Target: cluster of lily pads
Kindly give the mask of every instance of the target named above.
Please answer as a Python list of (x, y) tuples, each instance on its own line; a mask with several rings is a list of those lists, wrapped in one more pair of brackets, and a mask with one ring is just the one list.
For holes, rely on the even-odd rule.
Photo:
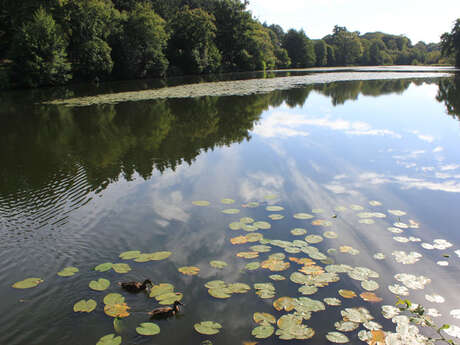
[[(258, 282), (251, 286), (242, 282), (209, 281), (204, 284), (210, 296), (219, 299), (229, 299), (235, 294), (244, 294), (252, 291), (263, 300), (274, 299), (272, 303), (274, 310), (284, 313), (277, 318), (268, 312), (254, 312), (252, 319), (256, 323), (251, 333), (255, 339), (265, 339), (275, 335), (282, 340), (303, 340), (312, 338), (316, 331), (306, 323), (314, 313), (323, 311), (327, 308), (340, 306), (348, 299), (360, 299), (367, 303), (380, 303), (383, 299), (376, 292), (381, 287), (377, 281), (380, 277), (379, 273), (367, 267), (338, 264), (330, 257), (336, 254), (358, 255), (360, 251), (345, 243), (322, 252), (316, 245), (327, 239), (335, 242), (340, 236), (335, 231), (327, 230), (321, 234), (311, 233), (304, 227), (296, 227), (289, 232), (295, 238), (291, 241), (270, 238), (271, 225), (268, 221), (255, 219), (245, 216), (229, 223), (228, 227), (233, 235), (228, 238), (232, 245), (245, 248), (235, 253), (237, 257), (248, 260), (257, 259), (244, 265), (246, 271), (269, 271), (272, 282)], [(426, 338), (413, 329), (399, 309), (389, 305), (382, 305), (383, 317), (392, 319), (396, 326), (396, 332), (384, 331), (382, 326), (374, 320), (374, 316), (363, 306), (344, 309), (340, 311), (342, 318), (334, 323), (335, 330), (327, 333), (324, 338), (333, 343), (347, 343), (350, 339), (345, 333), (357, 330), (359, 339), (371, 345), (383, 345), (410, 344), (403, 341), (421, 341), (413, 344), (425, 344)], [(368, 211), (361, 205), (350, 205), (350, 209), (356, 212), (357, 222), (366, 226), (388, 217), (397, 217), (396, 221), (392, 220), (388, 230), (395, 234), (401, 234), (408, 229), (419, 229), (419, 223), (411, 219), (406, 222), (400, 221), (407, 213), (400, 210), (387, 210), (388, 215), (382, 212)], [(397, 283), (387, 286), (391, 292), (399, 296), (407, 296), (412, 289), (422, 290), (432, 281), (428, 277), (398, 272), (394, 277)], [(102, 300), (105, 314), (114, 318), (115, 330), (117, 321), (130, 315), (130, 309), (121, 293), (108, 293)], [(312, 208), (311, 213), (303, 212), (294, 213), (292, 217), (299, 221), (308, 221), (314, 229), (332, 227), (338, 215), (334, 213), (328, 216), (326, 211)], [(168, 305), (183, 299), (183, 294), (174, 290), (174, 285), (167, 283), (161, 283), (151, 286), (149, 296), (156, 299), (159, 304)], [(338, 288), (337, 295), (326, 297), (321, 300), (308, 297), (314, 295), (322, 288), (338, 282), (342, 275), (359, 282), (362, 292)], [(251, 202), (242, 204), (240, 208), (251, 209), (263, 205), (271, 220), (280, 221), (286, 217), (283, 206), (272, 204), (279, 197), (270, 194), (264, 202)], [(144, 253), (137, 251), (127, 251), (120, 254), (120, 259), (140, 263), (167, 259), (172, 253), (167, 251)], [(398, 250), (390, 253), (396, 262), (404, 265), (417, 263), (423, 256), (419, 252)], [(224, 327), (216, 321), (203, 321), (193, 325), (196, 332), (205, 335), (215, 335)], [(298, 286), (298, 296), (277, 296), (276, 282), (287, 279)], [(106, 262), (96, 266), (94, 270), (100, 272), (112, 271), (123, 274), (132, 270), (129, 264)], [(77, 313), (91, 313), (97, 308), (98, 301), (81, 299), (74, 304), (73, 309)], [(137, 333), (145, 336), (158, 334), (161, 328), (153, 322), (143, 322), (136, 329)], [(420, 247), (430, 250), (434, 249), (445, 250), (453, 245), (443, 239), (435, 239), (432, 244), (423, 242)], [(29, 278), (13, 284), (14, 288), (23, 289), (35, 287), (44, 282), (41, 278)], [(89, 283), (89, 288), (95, 291), (104, 291), (110, 287), (110, 281), (101, 277)], [(117, 345), (121, 343), (121, 337), (114, 334), (108, 334), (99, 339), (98, 345)], [(198, 275), (201, 271), (199, 266), (185, 266), (177, 268), (180, 273), (186, 275)], [(69, 266), (56, 273), (63, 278), (79, 273), (79, 268)], [(446, 299), (435, 293), (424, 295), (429, 303), (443, 303)], [(394, 240), (401, 243), (422, 242), (418, 237), (394, 236)], [(221, 260), (211, 260), (208, 265), (216, 269), (226, 269), (228, 264)], [(444, 330), (448, 335), (460, 337), (460, 327), (453, 326)], [(233, 217), (241, 212), (237, 207), (220, 210), (224, 214)], [(193, 201), (196, 206), (206, 207), (212, 205), (207, 200)], [(374, 260), (386, 260), (387, 254), (379, 252), (374, 254)], [(435, 308), (428, 308), (427, 315), (433, 317), (441, 315)], [(226, 198), (221, 200), (222, 205), (231, 205), (235, 203), (234, 199)], [(450, 314), (453, 318), (460, 318), (460, 309), (453, 309)], [(338, 213), (348, 210), (343, 205), (333, 209)], [(371, 207), (383, 206), (379, 201), (369, 201)], [(292, 273), (285, 275), (279, 274), (289, 269)], [(411, 330), (411, 335), (406, 334), (407, 329)], [(460, 251), (454, 252), (460, 257)]]

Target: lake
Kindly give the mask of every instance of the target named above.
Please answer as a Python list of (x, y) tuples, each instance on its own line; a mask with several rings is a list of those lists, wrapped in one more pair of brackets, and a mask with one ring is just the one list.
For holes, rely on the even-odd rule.
[[(256, 341), (260, 344), (302, 343), (306, 341), (281, 339), (308, 338), (311, 344), (329, 344), (344, 337), (330, 333), (340, 329), (350, 344), (362, 344), (367, 330), (395, 331), (390, 315), (382, 315), (382, 306), (395, 306), (397, 295), (423, 305), (436, 324), (460, 325), (460, 230), (460, 78), (448, 70), (375, 70), (346, 69), (337, 71), (299, 71), (226, 75), (217, 77), (123, 82), (28, 91), (14, 91), (1, 93), (0, 126), (0, 288), (0, 345), (96, 344), (101, 337), (113, 333), (122, 336), (122, 344), (210, 344), (242, 344)], [(172, 319), (151, 321), (146, 312), (180, 298), (185, 305)], [(135, 294), (124, 292), (116, 282), (149, 279), (153, 281), (152, 297), (145, 291)], [(108, 293), (117, 293), (119, 309), (130, 314), (116, 321), (105, 313)], [(268, 338), (258, 340), (251, 331), (271, 332), (269, 315), (260, 327), (253, 318), (255, 312), (268, 313), (279, 321)], [(193, 327), (204, 320), (220, 323), (217, 335), (202, 335)], [(139, 335), (136, 329), (143, 322), (155, 322), (162, 331), (154, 336)], [(83, 299), (97, 302), (92, 312), (73, 312), (74, 304)], [(35, 287), (24, 289), (11, 286), (32, 276)], [(102, 291), (94, 290), (94, 282), (100, 278), (108, 279), (110, 286)], [(61, 272), (66, 266), (79, 268), (67, 274)], [(460, 330), (452, 326), (450, 334), (460, 336)], [(349, 315), (359, 309), (360, 321)]]

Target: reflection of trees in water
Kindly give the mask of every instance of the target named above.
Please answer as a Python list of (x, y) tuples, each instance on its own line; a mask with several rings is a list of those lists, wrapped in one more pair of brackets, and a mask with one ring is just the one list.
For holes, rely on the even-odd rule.
[[(312, 90), (328, 96), (334, 105), (342, 104), (347, 100), (356, 100), (360, 94), (375, 96), (391, 93), (402, 93), (412, 82), (423, 83), (427, 80), (377, 80), (373, 81), (356, 81), (314, 85), (260, 95), (224, 97), (210, 97), (122, 103), (117, 105), (103, 105), (73, 108), (50, 106), (24, 106), (20, 110), (17, 101), (10, 101), (8, 108), (12, 115), (5, 114), (0, 117), (0, 193), (4, 195), (20, 191), (37, 189), (59, 179), (60, 175), (74, 176), (84, 169), (87, 181), (93, 191), (101, 190), (121, 176), (129, 180), (137, 173), (145, 179), (149, 178), (155, 169), (162, 172), (168, 169), (174, 169), (184, 162), (191, 164), (201, 152), (250, 139), (250, 132), (263, 111), (270, 106), (278, 106), (284, 103), (291, 107), (302, 106)], [(458, 93), (460, 89), (459, 79), (443, 79), (439, 84), (438, 100), (444, 102), (450, 114), (458, 115), (460, 107)]]
[(460, 121), (460, 75), (456, 75), (456, 78), (443, 79), (439, 81), (438, 86), (438, 92), (436, 98), (438, 101), (444, 103), (447, 113)]

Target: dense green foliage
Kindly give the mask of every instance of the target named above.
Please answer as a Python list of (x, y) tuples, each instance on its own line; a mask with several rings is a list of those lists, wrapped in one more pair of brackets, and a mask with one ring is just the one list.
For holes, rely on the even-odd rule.
[[(8, 87), (8, 80), (15, 80), (16, 85), (37, 86), (64, 83), (70, 79), (94, 81), (125, 78), (145, 78), (169, 75), (235, 71), (247, 71), (294, 67), (409, 64), (428, 64), (449, 63), (454, 55), (460, 64), (460, 21), (456, 23), (452, 31), (443, 35), (441, 44), (418, 42), (414, 46), (407, 37), (391, 35), (378, 32), (362, 34), (348, 31), (345, 27), (335, 26), (331, 34), (319, 40), (311, 40), (304, 31), (292, 29), (286, 32), (278, 25), (262, 23), (255, 19), (247, 8), (247, 2), (242, 0), (171, 0), (165, 1), (143, 0), (24, 0), (19, 2), (12, 0), (1, 0), (0, 5), (0, 88)], [(48, 44), (38, 47), (36, 43), (43, 38)]]
[(14, 76), (21, 78), (26, 85), (32, 87), (47, 85), (63, 84), (70, 79), (70, 64), (67, 62), (65, 48), (66, 44), (63, 37), (58, 31), (56, 24), (51, 15), (46, 12), (42, 7), (36, 11), (32, 20), (24, 24), (17, 33), (14, 38), (15, 44), (11, 52), (11, 56), (14, 62), (12, 66)]
[(450, 55), (454, 56), (456, 66), (460, 68), (460, 18), (456, 20), (456, 21), (450, 33), (444, 33), (441, 37), (442, 52), (446, 55)]

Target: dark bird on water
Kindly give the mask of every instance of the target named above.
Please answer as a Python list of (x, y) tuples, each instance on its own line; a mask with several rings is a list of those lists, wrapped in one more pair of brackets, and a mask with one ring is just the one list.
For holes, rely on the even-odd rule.
[(160, 319), (164, 318), (168, 318), (173, 316), (178, 313), (180, 309), (179, 306), (185, 306), (179, 301), (175, 301), (172, 307), (171, 306), (165, 307), (160, 307), (155, 309), (148, 313), (151, 317), (152, 318)]
[(146, 289), (149, 284), (150, 288), (153, 284), (149, 279), (145, 279), (143, 283), (137, 281), (125, 282), (118, 282), (118, 285), (122, 286), (120, 287), (130, 292), (139, 292)]

